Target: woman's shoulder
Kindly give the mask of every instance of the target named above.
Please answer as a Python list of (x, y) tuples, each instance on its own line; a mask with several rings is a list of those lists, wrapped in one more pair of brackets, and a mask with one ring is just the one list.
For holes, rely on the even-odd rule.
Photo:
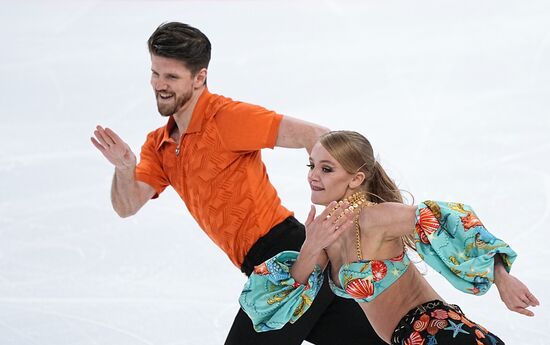
[(412, 232), (415, 224), (417, 205), (410, 205), (394, 202), (384, 202), (363, 209), (360, 216), (360, 222), (361, 228), (367, 231), (376, 228), (385, 232), (389, 232), (393, 235), (395, 232), (399, 233), (408, 231)]
[(393, 223), (402, 219), (414, 219), (417, 207), (416, 205), (407, 205), (402, 203), (392, 202), (386, 202), (363, 208), (361, 214), (361, 220), (366, 220), (370, 222), (374, 225), (382, 225), (388, 223)]

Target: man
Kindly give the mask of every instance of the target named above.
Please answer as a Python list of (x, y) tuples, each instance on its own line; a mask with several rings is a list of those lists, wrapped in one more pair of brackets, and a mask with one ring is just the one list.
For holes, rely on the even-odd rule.
[[(151, 84), (155, 93), (159, 113), (169, 118), (167, 124), (149, 134), (142, 148), (139, 165), (129, 146), (112, 130), (97, 125), (92, 142), (115, 167), (111, 193), (111, 201), (116, 212), (122, 217), (133, 216), (148, 200), (158, 197), (168, 185), (176, 190), (199, 225), (214, 242), (226, 253), (233, 264), (249, 276), (254, 266), (283, 250), (300, 250), (305, 238), (304, 228), (281, 203), (276, 191), (269, 180), (259, 150), (272, 147), (304, 148), (309, 152), (319, 136), (328, 130), (323, 127), (273, 112), (258, 106), (235, 101), (209, 92), (206, 86), (207, 74), (211, 48), (208, 38), (197, 29), (182, 23), (162, 23), (148, 40), (152, 69)], [(278, 331), (256, 334), (248, 316), (239, 309), (225, 344), (300, 344), (304, 339), (316, 344), (384, 344), (370, 327), (365, 327), (366, 319), (360, 308), (352, 301), (333, 296), (327, 283), (303, 319)], [(312, 266), (317, 262), (327, 262), (324, 252), (309, 258), (303, 250), (301, 258)]]

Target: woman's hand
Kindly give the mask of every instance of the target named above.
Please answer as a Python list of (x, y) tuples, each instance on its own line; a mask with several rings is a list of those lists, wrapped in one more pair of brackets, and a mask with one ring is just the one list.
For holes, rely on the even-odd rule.
[(500, 280), (500, 282), (496, 285), (501, 299), (505, 304), (509, 310), (528, 316), (532, 316), (536, 315), (530, 310), (526, 308), (530, 307), (534, 307), (540, 304), (538, 300), (521, 281), (512, 275), (508, 274), (505, 278)]
[(509, 274), (505, 269), (503, 265), (502, 260), (499, 255), (495, 255), (495, 278), (494, 282), (497, 287), (501, 299), (505, 304), (509, 310), (531, 317), (535, 314), (530, 310), (526, 308), (530, 307), (534, 307), (540, 304), (537, 298), (529, 290), (526, 285), (517, 278)]
[(335, 210), (334, 209), (338, 202), (331, 202), (319, 216), (315, 217), (316, 210), (314, 206), (312, 205), (307, 219), (305, 223), (306, 231), (306, 239), (303, 245), (312, 249), (313, 252), (320, 252), (332, 244), (347, 230), (353, 225), (353, 220), (356, 214), (348, 210), (349, 203), (345, 202)]
[(333, 210), (337, 203), (333, 201), (319, 216), (315, 217), (316, 210), (313, 204), (305, 223), (306, 233), (306, 239), (303, 244), (299, 255), (295, 263), (291, 269), (291, 274), (296, 281), (302, 284), (306, 283), (309, 276), (313, 271), (315, 266), (318, 265), (324, 270), (328, 262), (328, 256), (324, 249), (334, 243), (342, 233), (346, 231), (353, 223), (353, 213), (345, 209), (350, 205), (343, 203), (338, 209)]

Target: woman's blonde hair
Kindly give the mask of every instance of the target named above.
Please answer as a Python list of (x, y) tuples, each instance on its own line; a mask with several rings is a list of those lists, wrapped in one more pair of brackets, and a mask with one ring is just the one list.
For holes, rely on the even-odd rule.
[[(362, 184), (362, 188), (365, 193), (368, 200), (376, 203), (391, 202), (403, 203), (403, 198), (400, 191), (393, 180), (388, 176), (380, 164), (376, 161), (371, 144), (364, 136), (357, 132), (353, 131), (340, 130), (326, 133), (320, 137), (319, 142), (342, 166), (348, 173), (352, 174), (362, 171), (365, 175), (365, 179)], [(402, 237), (403, 243), (412, 249), (415, 249), (415, 243), (413, 235), (413, 229), (411, 229), (411, 234)]]

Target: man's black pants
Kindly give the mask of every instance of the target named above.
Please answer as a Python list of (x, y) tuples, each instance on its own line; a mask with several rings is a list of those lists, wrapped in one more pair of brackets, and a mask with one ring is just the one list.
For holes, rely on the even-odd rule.
[[(300, 344), (305, 340), (317, 345), (352, 345), (356, 344), (369, 345), (386, 344), (375, 333), (362, 310), (356, 302), (335, 296), (331, 291), (326, 276), (323, 285), (313, 303), (304, 315), (295, 324), (288, 324), (280, 330), (259, 333), (254, 330), (251, 320), (241, 308), (237, 314), (224, 345), (289, 345)], [(258, 240), (245, 257), (241, 270), (249, 277), (254, 267), (284, 250), (292, 250), (299, 251), (305, 239), (305, 227), (293, 217), (289, 217), (281, 223), (277, 225), (267, 234)]]

